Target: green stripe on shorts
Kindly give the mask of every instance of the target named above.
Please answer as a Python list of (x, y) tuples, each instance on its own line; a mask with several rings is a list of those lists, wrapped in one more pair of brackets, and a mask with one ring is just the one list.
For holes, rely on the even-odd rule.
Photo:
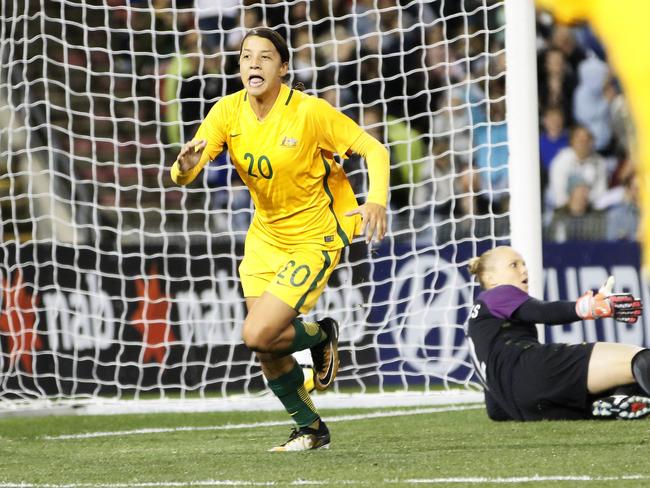
[(318, 282), (322, 279), (332, 262), (328, 251), (322, 251), (324, 258), (324, 264), (323, 266), (310, 285), (309, 289), (302, 296), (293, 308), (299, 312), (306, 299), (308, 294), (318, 287)]

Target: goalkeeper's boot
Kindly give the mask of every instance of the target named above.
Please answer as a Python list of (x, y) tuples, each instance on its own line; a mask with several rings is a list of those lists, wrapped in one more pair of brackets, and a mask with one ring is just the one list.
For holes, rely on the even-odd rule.
[(614, 395), (594, 401), (592, 405), (592, 413), (594, 417), (606, 418), (629, 419), (638, 419), (647, 416), (650, 412), (650, 398), (642, 396)]
[(282, 445), (274, 447), (269, 450), (271, 452), (302, 451), (320, 449), (329, 449), (330, 445), (330, 436), (328, 428), (322, 420), (319, 420), (319, 427), (315, 429), (308, 427), (303, 427), (299, 429), (294, 428), (288, 440)]
[(338, 345), (338, 333), (339, 327), (337, 322), (331, 318), (325, 318), (317, 322), (328, 337), (324, 341), (310, 348), (313, 362), (314, 374), (314, 385), (317, 390), (322, 391), (326, 390), (333, 382), (337, 374), (339, 366)]

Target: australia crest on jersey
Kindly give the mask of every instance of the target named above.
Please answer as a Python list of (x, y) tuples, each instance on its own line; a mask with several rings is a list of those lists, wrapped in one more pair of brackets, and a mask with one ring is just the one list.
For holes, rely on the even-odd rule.
[(296, 147), (297, 143), (298, 143), (297, 139), (285, 136), (284, 137), (281, 143), (282, 148), (283, 147)]

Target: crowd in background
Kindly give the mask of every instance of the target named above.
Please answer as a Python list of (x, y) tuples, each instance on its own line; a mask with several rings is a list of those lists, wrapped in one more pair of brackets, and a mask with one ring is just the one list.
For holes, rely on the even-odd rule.
[(537, 16), (538, 50), (538, 78), (540, 125), (540, 158), (543, 193), (545, 238), (552, 241), (579, 240), (637, 240), (639, 218), (638, 185), (632, 151), (634, 133), (625, 99), (607, 62), (607, 54), (587, 24), (571, 28), (553, 23), (550, 17), (542, 12)]
[[(391, 150), (391, 226), (395, 235), (430, 225), (437, 241), (508, 232), (508, 155), (505, 92), (504, 8), (491, 8), (492, 2), (405, 2), (398, 0), (332, 0), (327, 2), (226, 0), (131, 0), (134, 10), (122, 19), (129, 29), (114, 29), (111, 49), (118, 54), (113, 62), (117, 71), (137, 73), (137, 91), (144, 96), (136, 118), (163, 123), (162, 139), (171, 158), (183, 141), (190, 139), (214, 102), (222, 96), (241, 89), (237, 66), (239, 45), (246, 30), (259, 24), (278, 28), (287, 39), (292, 55), (291, 84), (302, 82), (308, 92), (328, 100), (358, 122)], [(541, 11), (537, 15), (540, 158), (545, 239), (557, 241), (570, 240), (636, 239), (639, 215), (637, 182), (630, 150), (633, 134), (624, 98), (607, 63), (606, 53), (587, 25), (571, 28), (556, 24)], [(207, 172), (214, 210), (229, 209), (233, 212), (214, 212), (218, 225), (245, 229), (251, 214), (247, 193), (226, 161), (226, 154)], [(343, 164), (359, 194), (365, 192), (361, 161), (353, 158)], [(161, 94), (158, 103), (148, 103), (151, 92)], [(125, 0), (110, 0), (120, 6)]]

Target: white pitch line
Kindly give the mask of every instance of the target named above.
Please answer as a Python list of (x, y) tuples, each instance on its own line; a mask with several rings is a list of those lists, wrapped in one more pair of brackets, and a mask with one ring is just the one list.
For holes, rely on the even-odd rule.
[(591, 482), (614, 481), (643, 480), (650, 480), (650, 475), (638, 475), (604, 476), (572, 475), (540, 476), (536, 475), (527, 477), (497, 477), (493, 478), (487, 477), (469, 477), (447, 478), (416, 479), (396, 480), (391, 480), (395, 483), (414, 484), (439, 484), (452, 483), (475, 484), (505, 484), (522, 483), (555, 482), (571, 481), (574, 482)]
[[(590, 482), (644, 480), (650, 480), (650, 475), (637, 475), (607, 476), (572, 475), (540, 476), (498, 477), (460, 477), (417, 479), (385, 479), (382, 484), (391, 485), (447, 484), (459, 483), (466, 484), (503, 484), (526, 483), (555, 482)], [(76, 483), (56, 484), (48, 483), (44, 484), (21, 482), (0, 482), (0, 488), (152, 488), (167, 487), (180, 488), (184, 487), (239, 486), (274, 486), (287, 485), (283, 482), (270, 481), (266, 482), (259, 482), (243, 480), (197, 480), (184, 482), (177, 481), (161, 482), (115, 483)], [(300, 479), (289, 483), (292, 486), (332, 484), (330, 480), (304, 480)], [(377, 486), (377, 481), (359, 480), (352, 480), (342, 481), (338, 480), (336, 485), (368, 485)]]
[[(230, 430), (254, 428), (279, 426), (284, 425), (293, 425), (293, 421), (270, 421), (253, 423), (231, 424), (212, 426), (185, 426), (169, 428), (149, 428), (119, 431), (104, 431), (52, 436), (43, 436), (42, 439), (47, 440), (74, 440), (116, 436), (140, 435), (192, 431), (203, 431)], [(424, 408), (407, 410), (377, 411), (363, 414), (347, 415), (332, 417), (327, 417), (325, 420), (329, 423), (334, 422), (353, 421), (377, 418), (426, 414), (470, 410), (484, 408), (483, 403), (478, 405), (456, 406)]]

